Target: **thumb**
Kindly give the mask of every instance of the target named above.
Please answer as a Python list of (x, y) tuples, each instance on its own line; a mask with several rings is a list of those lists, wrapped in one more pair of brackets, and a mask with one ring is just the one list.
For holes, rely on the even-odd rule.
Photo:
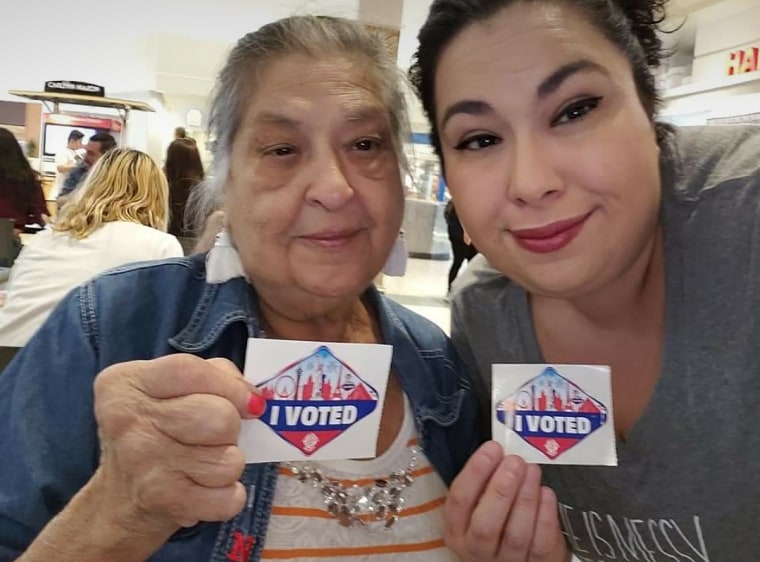
[(224, 358), (213, 358), (206, 360), (220, 375), (228, 380), (230, 387), (227, 396), (235, 405), (243, 419), (252, 419), (257, 418), (264, 414), (267, 408), (267, 401), (259, 389), (253, 384), (245, 379), (235, 364)]

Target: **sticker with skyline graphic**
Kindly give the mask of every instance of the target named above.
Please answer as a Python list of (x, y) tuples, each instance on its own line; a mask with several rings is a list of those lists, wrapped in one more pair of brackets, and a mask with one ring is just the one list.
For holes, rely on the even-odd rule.
[(247, 353), (245, 376), (261, 390), (267, 401), (267, 411), (257, 420), (244, 422), (241, 443), (250, 443), (251, 452), (244, 446), (248, 462), (255, 462), (312, 459), (367, 458), (374, 457), (381, 410), (390, 367), (391, 347), (383, 345), (341, 344), (276, 340), (250, 339)]
[(493, 365), (493, 437), (501, 442), (509, 454), (518, 454), (530, 462), (553, 464), (586, 464), (617, 465), (611, 405), (610, 373), (608, 367), (575, 365), (502, 365)]

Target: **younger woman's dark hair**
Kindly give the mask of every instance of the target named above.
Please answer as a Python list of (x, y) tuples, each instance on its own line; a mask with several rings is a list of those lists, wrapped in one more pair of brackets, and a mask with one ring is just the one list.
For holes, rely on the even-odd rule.
[(419, 45), (409, 72), (410, 79), (420, 99), (431, 124), (432, 142), (437, 153), (441, 157), (440, 142), (436, 124), (435, 95), (434, 87), (436, 71), (441, 54), (457, 35), (472, 24), (488, 20), (502, 10), (518, 2), (563, 4), (576, 10), (629, 59), (641, 104), (653, 120), (660, 103), (660, 98), (655, 84), (654, 69), (660, 65), (663, 56), (662, 44), (657, 32), (665, 17), (665, 6), (668, 0), (433, 0), (428, 17), (418, 35)]
[(0, 190), (7, 192), (18, 207), (23, 208), (27, 207), (40, 188), (37, 178), (14, 135), (8, 129), (0, 128)]

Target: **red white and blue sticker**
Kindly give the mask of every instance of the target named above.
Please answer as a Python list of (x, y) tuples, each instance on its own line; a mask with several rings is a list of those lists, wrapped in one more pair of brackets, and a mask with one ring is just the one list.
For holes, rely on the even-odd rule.
[(617, 465), (611, 406), (610, 368), (596, 366), (564, 365), (493, 365), (493, 378), (494, 438), (502, 442), (509, 454), (518, 454), (530, 462), (565, 464)]
[(335, 344), (251, 339), (248, 345), (245, 374), (260, 389), (267, 401), (267, 411), (257, 420), (244, 423), (240, 441), (250, 443), (251, 453), (244, 447), (249, 462), (339, 458), (365, 458), (374, 456), (381, 409), (390, 365), (391, 347), (381, 345)]

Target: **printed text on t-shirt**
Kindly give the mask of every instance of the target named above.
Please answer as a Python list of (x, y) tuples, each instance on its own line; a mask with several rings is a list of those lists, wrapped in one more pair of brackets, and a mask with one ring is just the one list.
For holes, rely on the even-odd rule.
[(700, 522), (699, 516), (695, 515), (690, 519), (680, 518), (638, 519), (580, 510), (568, 505), (559, 503), (559, 511), (563, 532), (575, 556), (584, 562), (632, 561), (653, 562), (710, 562)]

